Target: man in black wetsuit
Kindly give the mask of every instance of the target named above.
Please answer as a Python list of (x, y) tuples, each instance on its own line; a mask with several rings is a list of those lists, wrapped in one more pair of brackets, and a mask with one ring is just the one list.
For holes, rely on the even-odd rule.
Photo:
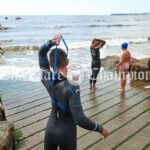
[(92, 44), (90, 48), (91, 55), (92, 57), (92, 61), (91, 66), (92, 74), (90, 80), (90, 89), (94, 88), (93, 89), (94, 91), (97, 87), (96, 86), (96, 79), (98, 74), (100, 70), (101, 64), (100, 55), (100, 51), (98, 50), (104, 46), (106, 42), (102, 40), (98, 39), (94, 38), (96, 39), (93, 39)]
[[(53, 39), (49, 41), (40, 48), (39, 53), (39, 64), (42, 71), (42, 82), (46, 88), (51, 98), (52, 105), (52, 109), (47, 125), (45, 134), (44, 149), (45, 150), (56, 150), (59, 146), (61, 150), (76, 150), (77, 135), (76, 126), (77, 125), (85, 129), (94, 131), (99, 132), (102, 136), (104, 139), (108, 134), (108, 130), (105, 128), (95, 123), (90, 120), (84, 115), (80, 99), (80, 91), (79, 86), (74, 86), (69, 83), (66, 77), (67, 75), (67, 66), (69, 61), (68, 61), (66, 53), (61, 49), (59, 47), (57, 50), (57, 64), (55, 80), (51, 80), (53, 75), (53, 74), (50, 69), (50, 68), (54, 70), (54, 63), (55, 53), (56, 49), (52, 49), (50, 55), (50, 61), (48, 61), (47, 54), (51, 47), (55, 45), (59, 45), (61, 39), (59, 35), (55, 35)], [(52, 84), (52, 81), (54, 81), (54, 84)]]

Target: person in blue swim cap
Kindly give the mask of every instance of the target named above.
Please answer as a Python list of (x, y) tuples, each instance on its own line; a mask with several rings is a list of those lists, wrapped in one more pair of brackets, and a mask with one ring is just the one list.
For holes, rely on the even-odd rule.
[(128, 47), (128, 43), (125, 42), (121, 44), (122, 49), (127, 49)]
[[(102, 138), (106, 138), (108, 134), (108, 130), (100, 125), (92, 121), (84, 115), (82, 106), (80, 98), (80, 89), (78, 85), (74, 85), (70, 84), (68, 79), (67, 78), (67, 68), (69, 61), (66, 52), (62, 49), (57, 47), (60, 43), (62, 39), (60, 35), (55, 35), (53, 39), (48, 41), (48, 42), (41, 46), (39, 50), (39, 63), (42, 73), (42, 82), (45, 87), (51, 98), (52, 107), (50, 116), (46, 127), (44, 143), (44, 150), (57, 150), (58, 146), (61, 150), (76, 150), (77, 148), (77, 125), (78, 125), (83, 128), (88, 130), (95, 131), (101, 134)], [(52, 70), (55, 71), (55, 64), (56, 66), (56, 72), (55, 79), (53, 80), (53, 75)], [(47, 54), (50, 50), (50, 55), (48, 60)], [(54, 46), (56, 46), (56, 48), (50, 49)], [(57, 59), (55, 59), (56, 54), (57, 54)], [(52, 85), (52, 81), (54, 81), (53, 84)]]
[(130, 64), (130, 56), (131, 58), (129, 50), (127, 49), (128, 47), (128, 43), (125, 42), (121, 44), (121, 48), (123, 51), (123, 52), (120, 58), (120, 62), (116, 65), (117, 70), (120, 66), (119, 73), (120, 71), (120, 77), (121, 81), (120, 79), (121, 85), (121, 87), (117, 90), (120, 92), (124, 92), (125, 90), (126, 80), (126, 76), (129, 70)]

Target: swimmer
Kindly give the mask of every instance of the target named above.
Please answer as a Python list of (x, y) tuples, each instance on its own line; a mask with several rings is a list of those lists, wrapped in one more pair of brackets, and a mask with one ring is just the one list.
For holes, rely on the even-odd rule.
[[(44, 150), (57, 150), (58, 146), (61, 150), (76, 150), (77, 148), (77, 125), (85, 129), (97, 132), (103, 137), (101, 138), (106, 138), (108, 134), (108, 132), (107, 128), (103, 127), (100, 125), (90, 120), (84, 115), (80, 98), (80, 90), (79, 86), (77, 86), (71, 85), (67, 79), (67, 67), (69, 63), (66, 52), (62, 49), (61, 48), (51, 49), (53, 46), (57, 46), (56, 47), (60, 44), (61, 40), (61, 36), (56, 34), (52, 40), (50, 40), (39, 49), (39, 64), (42, 71), (42, 82), (50, 96), (51, 97), (52, 107), (51, 113), (48, 121), (45, 133), (44, 146)], [(50, 50), (50, 52), (49, 59), (48, 60), (47, 55)], [(55, 67), (56, 69), (56, 74), (51, 72), (54, 71), (55, 73)], [(52, 74), (55, 74), (55, 79), (53, 79), (54, 75)]]
[(99, 50), (104, 46), (106, 42), (102, 40), (95, 38), (94, 40), (93, 38), (92, 44), (90, 48), (91, 55), (92, 57), (92, 61), (91, 66), (92, 74), (90, 78), (90, 89), (96, 90), (95, 89), (99, 87), (96, 87), (96, 84), (97, 76), (99, 72), (101, 67), (100, 52)]
[(121, 84), (121, 88), (118, 89), (119, 92), (124, 92), (125, 90), (126, 80), (126, 76), (128, 72), (130, 65), (130, 56), (131, 58), (129, 50), (127, 49), (128, 47), (128, 42), (127, 44), (126, 42), (122, 44), (121, 47), (123, 51), (123, 52), (120, 58), (120, 62), (116, 65), (116, 68), (120, 67), (120, 69), (119, 69), (121, 81), (120, 80)]

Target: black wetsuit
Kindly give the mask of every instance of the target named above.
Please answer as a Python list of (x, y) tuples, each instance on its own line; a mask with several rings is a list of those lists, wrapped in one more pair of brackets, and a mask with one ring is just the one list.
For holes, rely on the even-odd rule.
[[(47, 125), (45, 134), (44, 149), (45, 150), (56, 150), (58, 146), (59, 146), (61, 150), (76, 150), (76, 144), (77, 136), (76, 125), (78, 125), (82, 128), (99, 132), (99, 133), (103, 131), (103, 127), (97, 124), (96, 124), (90, 120), (84, 115), (80, 99), (80, 91), (79, 86), (74, 86), (70, 84), (69, 83), (67, 79), (60, 74), (57, 73), (56, 77), (54, 81), (54, 85), (51, 84), (52, 73), (50, 70), (48, 61), (47, 54), (49, 50), (53, 45), (51, 41), (49, 41), (41, 47), (39, 51), (39, 61), (40, 67), (42, 70), (42, 82), (46, 88), (51, 98), (52, 105), (52, 109)], [(58, 75), (62, 76), (57, 79)]]
[(148, 64), (148, 68), (150, 71), (150, 60), (149, 58)]
[[(96, 83), (96, 79), (101, 67), (100, 53), (99, 49), (101, 48), (95, 48), (91, 46), (90, 49), (91, 54), (92, 58), (91, 68), (92, 72), (91, 78), (90, 79), (90, 83), (94, 83), (95, 84)], [(106, 42), (101, 40), (102, 44), (101, 42), (101, 45), (104, 46)]]

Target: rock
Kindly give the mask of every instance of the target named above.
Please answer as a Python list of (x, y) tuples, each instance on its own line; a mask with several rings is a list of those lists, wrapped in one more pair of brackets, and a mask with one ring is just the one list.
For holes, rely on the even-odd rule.
[[(107, 56), (106, 58), (102, 59), (101, 58), (102, 65), (103, 67), (109, 70), (114, 71), (115, 70), (115, 66), (119, 63), (120, 59), (118, 56)], [(131, 67), (133, 63), (138, 62), (138, 60), (134, 58), (131, 57), (131, 63), (130, 61)]]
[(38, 50), (39, 48), (39, 46), (13, 46), (9, 47), (5, 47), (4, 50), (3, 48), (4, 52), (10, 52), (15, 51), (13, 52), (17, 51), (21, 51), (32, 50)]
[(140, 59), (137, 63), (136, 61), (133, 65), (132, 63), (131, 70), (131, 72), (135, 74), (133, 76), (134, 80), (140, 79), (141, 80), (150, 80), (150, 78), (148, 74), (148, 70), (149, 72), (148, 68), (148, 64), (149, 58), (144, 58), (146, 59)]
[(5, 20), (9, 19), (7, 18), (9, 17), (5, 17)]
[(4, 50), (6, 52), (19, 51), (30, 50), (30, 46), (13, 46), (11, 47), (5, 47)]
[(3, 26), (2, 27), (0, 23), (0, 30), (7, 30), (8, 28)]
[(16, 20), (21, 20), (23, 18), (19, 17), (16, 17)]
[(1, 57), (4, 53), (4, 50), (0, 47), (0, 55)]
[(14, 130), (14, 125), (11, 123), (6, 121), (2, 121), (1, 123), (0, 121), (0, 150), (12, 150), (13, 148), (13, 135), (12, 134)]
[(150, 41), (150, 37), (146, 38), (149, 40), (147, 41)]
[(40, 47), (38, 46), (33, 46), (32, 45), (31, 50), (39, 50)]

